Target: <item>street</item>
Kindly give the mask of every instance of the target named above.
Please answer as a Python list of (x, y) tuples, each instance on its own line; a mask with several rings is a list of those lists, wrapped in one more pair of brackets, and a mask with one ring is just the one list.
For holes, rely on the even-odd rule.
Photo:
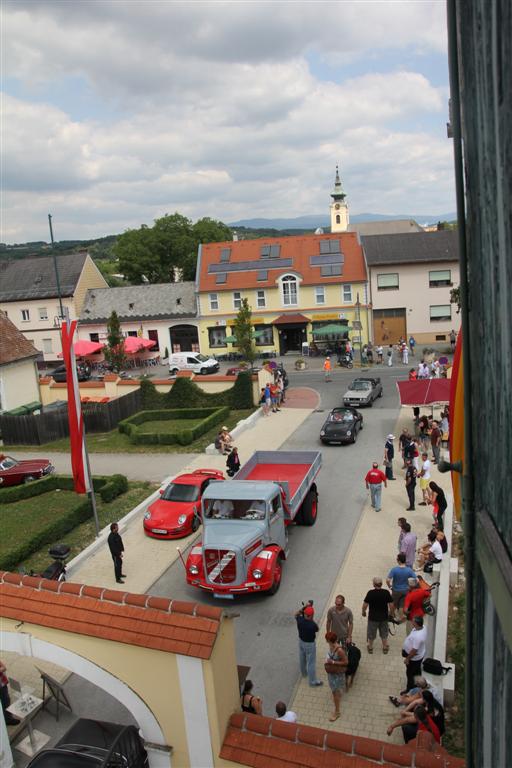
[[(374, 368), (374, 375), (381, 375), (385, 392), (372, 408), (363, 409), (364, 426), (355, 445), (341, 446), (322, 446), (317, 436), (329, 409), (342, 404), (341, 397), (348, 384), (360, 372), (335, 369), (332, 383), (325, 383), (321, 371), (290, 372), (290, 386), (308, 386), (317, 389), (321, 396), (321, 405), (281, 447), (287, 450), (322, 450), (323, 466), (318, 479), (319, 499), (319, 516), (314, 528), (289, 526), (290, 554), (284, 566), (282, 586), (276, 596), (249, 596), (231, 601), (223, 601), (226, 611), (240, 615), (235, 622), (238, 664), (250, 666), (249, 677), (255, 682), (255, 692), (263, 698), (265, 714), (272, 714), (275, 702), (280, 699), (288, 702), (298, 677), (297, 633), (293, 616), (303, 602), (313, 598), (318, 620), (324, 611), (334, 581), (346, 554), (366, 499), (364, 476), (374, 458), (381, 462), (386, 435), (394, 428), (399, 409), (395, 381), (406, 376), (404, 367), (383, 368)], [(219, 604), (217, 600), (187, 585), (184, 579), (183, 567), (178, 560), (148, 591), (152, 593), (185, 600)], [(324, 644), (321, 638), (318, 652), (323, 654)], [(366, 591), (366, 581), (361, 587), (361, 599)], [(350, 606), (354, 611), (361, 606)]]

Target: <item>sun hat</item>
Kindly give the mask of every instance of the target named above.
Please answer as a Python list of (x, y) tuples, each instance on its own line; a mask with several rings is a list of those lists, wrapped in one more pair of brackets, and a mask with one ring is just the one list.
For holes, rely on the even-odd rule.
[(388, 434), (387, 439), (390, 440), (394, 440), (395, 438), (396, 437), (392, 434)]

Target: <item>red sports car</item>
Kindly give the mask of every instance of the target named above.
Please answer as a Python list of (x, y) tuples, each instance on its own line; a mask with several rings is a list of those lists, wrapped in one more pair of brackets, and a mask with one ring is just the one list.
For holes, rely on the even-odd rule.
[(197, 530), (201, 522), (201, 500), (203, 492), (210, 483), (215, 480), (224, 480), (224, 475), (220, 470), (199, 469), (192, 472), (177, 476), (161, 493), (161, 498), (152, 503), (148, 508), (144, 516), (143, 524), (146, 535), (156, 538), (167, 539), (182, 538)]
[(0, 454), (0, 487), (6, 487), (29, 482), (40, 478), (53, 472), (54, 468), (49, 459), (17, 460), (12, 457)]

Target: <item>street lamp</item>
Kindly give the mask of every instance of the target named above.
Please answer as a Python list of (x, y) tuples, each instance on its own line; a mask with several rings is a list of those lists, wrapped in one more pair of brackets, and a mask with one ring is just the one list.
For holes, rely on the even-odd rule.
[(360, 360), (361, 369), (363, 365), (362, 350), (362, 326), (360, 318), (360, 306), (361, 308), (359, 293), (358, 291), (356, 302), (356, 322), (353, 324), (358, 328), (359, 334)]

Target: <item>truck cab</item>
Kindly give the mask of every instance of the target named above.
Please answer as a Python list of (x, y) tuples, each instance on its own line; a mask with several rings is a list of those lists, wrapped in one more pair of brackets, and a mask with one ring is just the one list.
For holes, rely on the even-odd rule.
[(217, 596), (231, 596), (235, 593), (265, 591), (274, 593), (279, 588), (281, 573), (281, 561), (287, 557), (288, 536), (286, 531), (282, 489), (278, 483), (262, 481), (234, 481), (214, 482), (206, 489), (202, 501), (203, 537), (201, 543), (193, 547), (187, 562), (187, 582), (212, 592)]

